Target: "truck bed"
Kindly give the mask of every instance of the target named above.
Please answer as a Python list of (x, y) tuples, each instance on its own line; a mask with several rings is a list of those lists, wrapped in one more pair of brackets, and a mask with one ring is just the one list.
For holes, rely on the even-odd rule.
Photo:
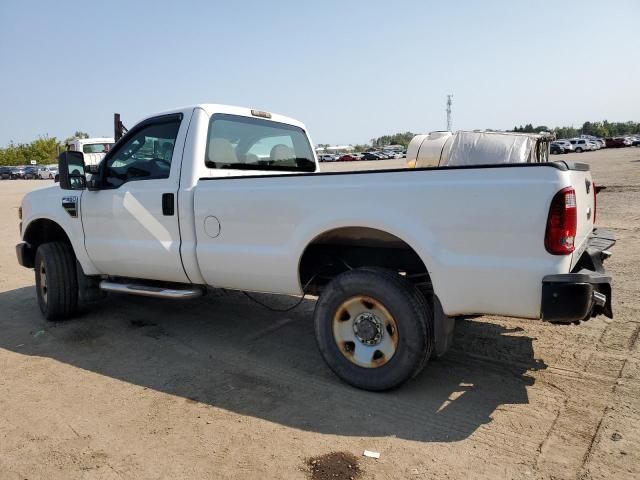
[[(299, 261), (306, 248), (315, 238), (332, 230), (349, 227), (366, 227), (391, 234), (411, 246), (427, 267), (435, 291), (448, 315), (483, 313), (539, 318), (542, 276), (570, 271), (572, 258), (549, 255), (544, 249), (544, 235), (549, 206), (554, 194), (570, 184), (571, 165), (563, 162), (534, 164), (515, 164), (379, 171), (341, 172), (282, 175), (255, 174), (201, 179), (196, 186), (194, 197), (196, 242), (182, 256), (195, 254), (203, 279), (209, 284), (220, 287), (300, 295)], [(214, 238), (205, 230), (205, 224), (219, 221), (219, 234)], [(246, 271), (255, 272), (247, 279)]]

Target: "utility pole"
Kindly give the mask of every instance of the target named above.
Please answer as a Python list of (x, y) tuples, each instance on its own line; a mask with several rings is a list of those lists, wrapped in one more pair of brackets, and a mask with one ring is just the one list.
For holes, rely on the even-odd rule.
[(447, 97), (446, 107), (447, 121), (447, 131), (452, 131), (452, 104), (453, 94), (448, 94)]
[(117, 143), (128, 130), (123, 124), (120, 118), (120, 114), (118, 113), (114, 113), (114, 138)]

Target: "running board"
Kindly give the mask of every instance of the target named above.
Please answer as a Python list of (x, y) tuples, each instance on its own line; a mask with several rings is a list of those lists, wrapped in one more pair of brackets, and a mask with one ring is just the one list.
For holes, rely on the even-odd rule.
[(99, 285), (100, 289), (105, 291), (158, 298), (177, 299), (189, 299), (199, 297), (204, 294), (204, 289), (199, 287), (180, 289), (175, 289), (138, 284), (126, 284), (102, 280)]

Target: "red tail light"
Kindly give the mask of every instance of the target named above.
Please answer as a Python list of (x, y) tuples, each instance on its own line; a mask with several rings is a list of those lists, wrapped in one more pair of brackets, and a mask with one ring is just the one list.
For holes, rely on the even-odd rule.
[(597, 193), (596, 184), (594, 183), (592, 183), (593, 193), (594, 199), (593, 218), (593, 223), (595, 224), (596, 219), (597, 205)]
[(577, 230), (577, 210), (575, 190), (571, 187), (567, 187), (557, 192), (553, 199), (549, 211), (545, 236), (545, 247), (548, 252), (554, 255), (565, 255), (574, 252), (574, 243)]

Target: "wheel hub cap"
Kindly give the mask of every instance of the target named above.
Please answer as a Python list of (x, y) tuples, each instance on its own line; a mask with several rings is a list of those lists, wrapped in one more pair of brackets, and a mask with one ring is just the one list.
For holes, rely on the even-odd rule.
[(353, 330), (357, 339), (364, 344), (372, 346), (380, 343), (382, 339), (384, 330), (383, 322), (375, 315), (369, 312), (366, 312), (359, 315), (358, 316), (353, 323)]
[(43, 299), (46, 304), (47, 301), (47, 295), (48, 291), (47, 280), (46, 270), (44, 264), (41, 264), (40, 269), (40, 286), (42, 299)]
[(399, 339), (399, 335), (396, 320), (382, 303), (371, 297), (363, 295), (357, 295), (346, 299), (338, 306), (334, 315), (332, 328), (335, 341), (340, 351), (347, 360), (361, 367), (368, 368), (376, 368), (385, 365), (395, 354)]

